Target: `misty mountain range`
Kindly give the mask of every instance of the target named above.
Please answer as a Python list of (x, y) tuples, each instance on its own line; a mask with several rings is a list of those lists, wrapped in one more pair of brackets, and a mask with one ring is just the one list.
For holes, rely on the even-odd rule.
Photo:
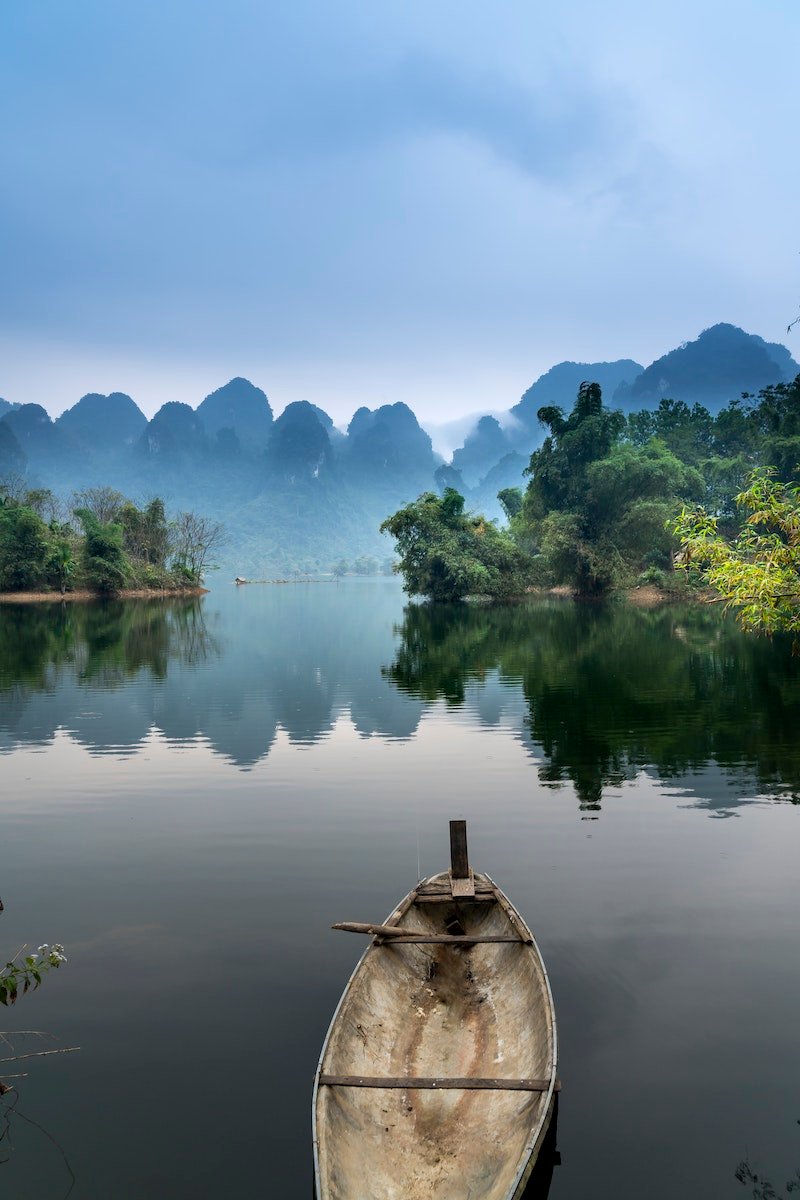
[(377, 532), (382, 519), (421, 492), (450, 484), (464, 492), (471, 507), (499, 517), (498, 489), (523, 484), (523, 470), (544, 435), (536, 414), (546, 404), (570, 409), (581, 381), (600, 382), (606, 403), (628, 412), (654, 407), (665, 397), (703, 404), (713, 413), (741, 394), (796, 377), (800, 367), (785, 347), (721, 323), (645, 367), (629, 358), (608, 363), (559, 363), (546, 372), (506, 412), (478, 417), (449, 463), (433, 451), (431, 437), (404, 403), (358, 409), (343, 432), (321, 408), (304, 401), (290, 403), (276, 419), (265, 393), (246, 379), (236, 378), (206, 397), (195, 409), (184, 403), (166, 402), (150, 421), (125, 393), (87, 394), (53, 421), (42, 406), (0, 400), (0, 478), (21, 472), (32, 486), (46, 486), (62, 496), (82, 487), (109, 484), (137, 500), (161, 494), (170, 509), (189, 508), (222, 519), (229, 534), (221, 566), (255, 578), (298, 570), (328, 570), (334, 561), (365, 555), (387, 558), (392, 545)]

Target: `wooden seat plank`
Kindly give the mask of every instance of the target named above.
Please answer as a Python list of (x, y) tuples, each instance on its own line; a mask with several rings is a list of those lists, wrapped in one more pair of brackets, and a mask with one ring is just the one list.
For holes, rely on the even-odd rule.
[[(494, 1078), (459, 1077), (372, 1077), (344, 1075), (320, 1074), (319, 1085), (387, 1089), (430, 1090), (500, 1090), (509, 1091), (548, 1092), (551, 1080), (526, 1078), (515, 1079), (498, 1077)], [(560, 1081), (556, 1079), (554, 1091), (560, 1090)]]
[(533, 943), (517, 935), (446, 935), (428, 935), (409, 933), (385, 938), (377, 934), (379, 943), (385, 945), (408, 944), (437, 944), (466, 945), (492, 943), (514, 943), (526, 945)]

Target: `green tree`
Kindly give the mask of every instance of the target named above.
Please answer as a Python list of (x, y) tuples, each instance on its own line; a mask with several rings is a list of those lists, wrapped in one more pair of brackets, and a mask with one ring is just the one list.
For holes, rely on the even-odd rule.
[(411, 594), (422, 595), (438, 601), (457, 601), (469, 595), (484, 595), (498, 598), (519, 595), (526, 587), (529, 563), (510, 537), (483, 517), (464, 513), (464, 497), (451, 488), (446, 488), (442, 497), (428, 491), (384, 521), (380, 528), (395, 538), (400, 559), (399, 570), (404, 575), (404, 589)]
[(747, 515), (741, 533), (730, 542), (718, 532), (718, 519), (702, 509), (682, 509), (675, 529), (682, 546), (681, 566), (688, 570), (696, 569), (702, 578), (737, 615), (743, 628), (773, 633), (781, 630), (800, 631), (800, 486), (776, 480), (774, 468), (759, 468), (751, 474), (747, 488), (736, 497), (737, 506)]
[(119, 510), (119, 519), (123, 532), (123, 545), (129, 556), (139, 562), (161, 569), (165, 568), (170, 542), (170, 531), (165, 512), (163, 500), (157, 496), (140, 509), (132, 501), (126, 500)]
[(581, 384), (572, 413), (566, 419), (561, 408), (547, 406), (538, 410), (538, 418), (550, 431), (540, 449), (534, 452), (525, 473), (531, 476), (525, 498), (525, 508), (533, 518), (545, 516), (550, 511), (575, 509), (582, 501), (586, 483), (586, 471), (592, 462), (605, 456), (618, 441), (626, 421), (621, 413), (603, 407), (600, 385), (588, 382)]
[(507, 519), (510, 521), (520, 513), (523, 503), (523, 496), (522, 489), (518, 487), (507, 487), (497, 493), (497, 497), (505, 513)]
[(597, 594), (614, 585), (632, 583), (643, 568), (654, 566), (671, 570), (672, 539), (664, 523), (678, 511), (680, 498), (701, 497), (704, 483), (698, 472), (684, 464), (660, 441), (651, 437), (643, 446), (619, 441), (626, 427), (624, 415), (604, 409), (598, 384), (582, 384), (573, 411), (567, 419), (559, 409), (545, 407), (538, 415), (551, 431), (540, 450), (532, 454), (528, 473), (531, 477), (520, 513), (512, 519), (512, 529), (519, 543), (536, 551), (536, 578), (542, 584), (568, 584), (583, 594)]
[(74, 554), (72, 542), (65, 529), (55, 529), (51, 529), (52, 539), (47, 564), (48, 575), (52, 577), (58, 585), (62, 595), (66, 593), (68, 586), (76, 571), (77, 565)]
[(85, 578), (89, 587), (101, 593), (113, 593), (124, 587), (130, 572), (130, 565), (123, 547), (123, 527), (116, 523), (101, 523), (89, 509), (79, 508), (74, 512), (81, 522), (84, 530), (84, 541), (82, 555)]
[(788, 483), (795, 479), (800, 458), (800, 375), (790, 384), (782, 383), (765, 388), (759, 393), (758, 402), (753, 411), (752, 417), (761, 445), (761, 464), (773, 466), (779, 480)]
[(29, 507), (7, 502), (0, 507), (0, 590), (18, 590), (43, 586), (46, 581), (46, 565), (50, 548), (47, 527), (39, 516)]
[(683, 401), (663, 398), (656, 409), (632, 413), (628, 416), (626, 435), (634, 445), (644, 446), (655, 437), (662, 442), (668, 449), (685, 463), (697, 465), (710, 454), (713, 438), (714, 421), (707, 409), (697, 403), (691, 408)]

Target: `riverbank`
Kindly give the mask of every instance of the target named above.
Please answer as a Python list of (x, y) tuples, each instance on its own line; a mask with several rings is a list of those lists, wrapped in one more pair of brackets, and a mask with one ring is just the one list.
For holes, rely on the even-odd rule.
[(79, 590), (64, 593), (56, 592), (0, 592), (0, 603), (24, 603), (93, 601), (109, 599), (172, 599), (205, 595), (210, 590), (200, 587), (176, 589), (124, 589), (109, 595), (104, 595), (93, 591)]
[(688, 591), (668, 591), (651, 584), (644, 584), (621, 590), (618, 594), (622, 596), (630, 603), (638, 607), (649, 608), (671, 603), (679, 603), (696, 602), (705, 598), (696, 593), (692, 593)]
[(653, 584), (643, 584), (611, 589), (598, 595), (582, 596), (573, 588), (563, 585), (542, 589), (531, 589), (525, 594), (542, 598), (550, 597), (595, 602), (605, 602), (609, 600), (620, 600), (642, 608), (652, 608), (672, 604), (690, 604), (707, 605), (721, 602), (719, 596), (711, 589), (676, 588), (663, 589)]

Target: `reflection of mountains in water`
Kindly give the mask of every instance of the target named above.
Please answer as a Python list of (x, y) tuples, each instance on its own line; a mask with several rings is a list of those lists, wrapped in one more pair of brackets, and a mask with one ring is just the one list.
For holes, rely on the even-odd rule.
[(398, 595), (396, 585), (370, 587), (294, 587), (252, 590), (250, 597), (221, 595), (223, 612), (205, 600), (110, 602), (92, 604), (4, 606), (0, 614), (0, 751), (22, 744), (48, 744), (61, 729), (93, 753), (133, 753), (155, 729), (175, 745), (206, 740), (214, 751), (241, 767), (248, 767), (267, 755), (280, 728), (295, 743), (314, 743), (328, 734), (341, 714), (348, 712), (359, 735), (406, 739), (415, 732), (424, 704), (389, 687), (381, 680), (379, 664), (390, 656)]
[(528, 747), (544, 784), (572, 783), (585, 810), (597, 809), (604, 790), (642, 773), (671, 783), (691, 801), (720, 814), (758, 793), (800, 799), (800, 661), (785, 643), (746, 636), (712, 609), (672, 607), (647, 612), (623, 605), (585, 606), (559, 601), (534, 601), (513, 606), (406, 606), (401, 625), (395, 624), (400, 594), (390, 581), (325, 586), (226, 590), (205, 599), (4, 607), (0, 613), (0, 750), (50, 742), (60, 729), (94, 753), (133, 754), (155, 729), (174, 745), (206, 741), (214, 752), (245, 768), (266, 757), (280, 729), (296, 744), (310, 744), (328, 736), (338, 718), (347, 713), (360, 736), (411, 739), (427, 706), (438, 702), (457, 708), (483, 727), (505, 727)]
[(513, 606), (408, 606), (400, 632), (400, 645), (393, 664), (383, 673), (401, 690), (430, 702), (441, 698), (451, 705), (473, 704), (488, 724), (498, 719), (498, 687), (520, 687), (526, 711), (520, 735), (540, 761), (540, 780), (556, 785), (571, 780), (585, 809), (598, 808), (604, 787), (617, 786), (641, 772), (674, 784), (688, 796), (700, 796), (708, 809), (728, 811), (748, 796), (767, 794), (800, 801), (800, 663), (785, 640), (747, 636), (717, 611), (694, 606), (670, 606), (648, 611), (622, 604), (588, 605), (542, 600)]

